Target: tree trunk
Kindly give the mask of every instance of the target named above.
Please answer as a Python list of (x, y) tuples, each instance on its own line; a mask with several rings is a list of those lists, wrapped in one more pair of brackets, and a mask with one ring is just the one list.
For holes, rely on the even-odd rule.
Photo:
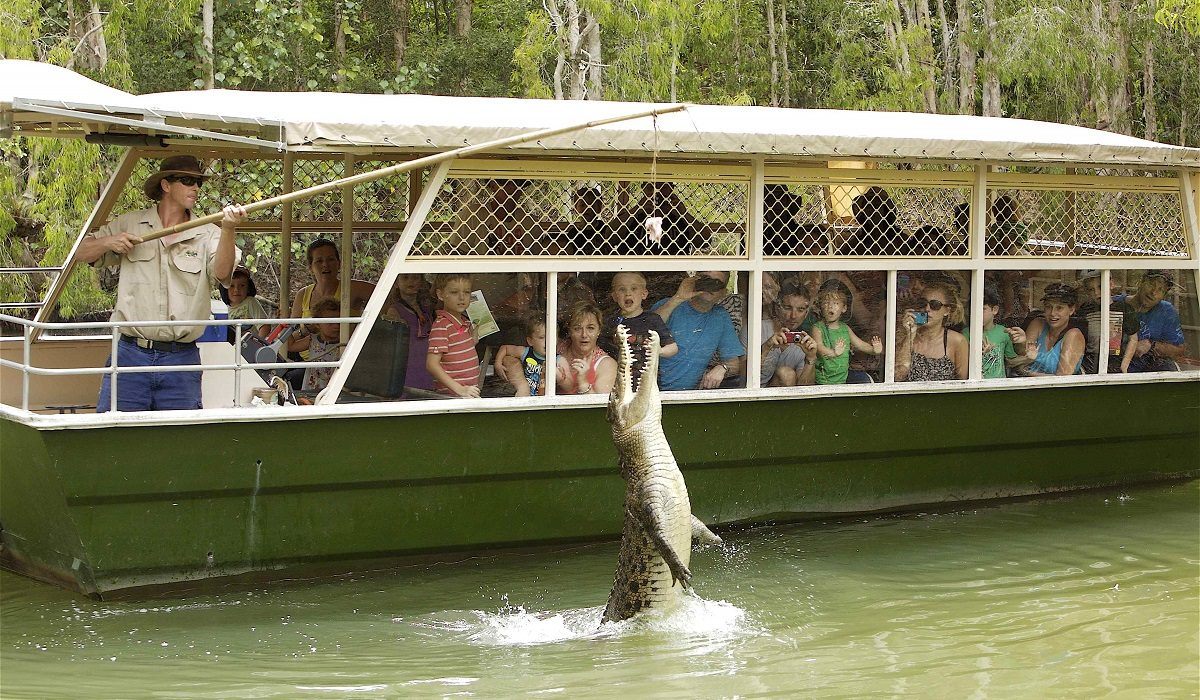
[(976, 114), (976, 51), (970, 44), (972, 30), (971, 19), (971, 10), (969, 0), (957, 0), (957, 35), (956, 40), (958, 51), (958, 113), (972, 115)]
[(396, 18), (396, 24), (393, 35), (394, 45), (394, 64), (397, 71), (403, 66), (411, 25), (411, 9), (410, 0), (392, 0), (392, 8)]
[(1112, 64), (1116, 79), (1116, 84), (1110, 98), (1110, 115), (1113, 121), (1112, 130), (1124, 134), (1131, 134), (1129, 75), (1129, 46), (1124, 26), (1125, 11), (1120, 0), (1108, 0), (1108, 11), (1113, 43)]
[(602, 99), (602, 65), (600, 31), (599, 22), (585, 9), (581, 9), (577, 0), (546, 0), (543, 6), (549, 15), (556, 40), (556, 59), (552, 80), (555, 99)]
[(790, 85), (791, 81), (791, 74), (789, 62), (788, 46), (789, 42), (788, 33), (787, 4), (789, 0), (780, 0), (781, 13), (779, 31), (779, 44), (781, 56), (782, 106), (791, 107)]
[(1157, 140), (1157, 125), (1154, 68), (1154, 46), (1153, 33), (1145, 40), (1144, 53), (1143, 84), (1143, 107), (1144, 137), (1148, 140)]
[(108, 52), (103, 27), (104, 16), (95, 0), (90, 3), (89, 9), (81, 18), (72, 0), (66, 3), (70, 38), (76, 42), (74, 48), (65, 65), (69, 69), (73, 69), (78, 64), (92, 71), (102, 70), (107, 64)]
[(1002, 110), (1000, 86), (997, 70), (997, 62), (992, 47), (995, 40), (996, 28), (995, 0), (984, 0), (984, 15), (983, 19), (987, 34), (983, 57), (985, 69), (985, 77), (983, 87), (983, 116), (1002, 116)]
[[(1099, 60), (1095, 62), (1096, 66), (1093, 78), (1093, 86), (1091, 94), (1091, 99), (1095, 113), (1095, 129), (1107, 130), (1112, 125), (1112, 118), (1109, 110), (1110, 102), (1105, 78), (1100, 68), (1103, 62)], [(1091, 0), (1091, 19), (1093, 31), (1100, 40), (1100, 45), (1105, 47), (1107, 36), (1104, 24), (1103, 0)]]
[(600, 24), (590, 12), (584, 10), (581, 14), (582, 19), (585, 23), (582, 52), (587, 61), (587, 75), (584, 99), (603, 100), (603, 77), (602, 46), (600, 28)]
[(455, 37), (461, 39), (465, 39), (471, 34), (472, 15), (474, 0), (456, 0)]
[(948, 109), (953, 109), (955, 98), (955, 58), (953, 45), (951, 39), (951, 28), (946, 13), (945, 0), (937, 0), (937, 12), (941, 28), (940, 34), (941, 38), (942, 85), (941, 92)]
[(938, 113), (936, 69), (934, 62), (935, 53), (933, 45), (932, 27), (928, 4), (928, 0), (916, 0), (913, 9), (915, 16), (915, 25), (921, 29), (921, 55), (924, 60), (918, 60), (922, 78), (922, 93), (924, 110), (928, 113)]
[(775, 20), (774, 0), (766, 0), (766, 6), (768, 37), (768, 47), (770, 59), (770, 105), (777, 108), (780, 104), (779, 93), (779, 73), (777, 43), (777, 34)]
[(215, 62), (214, 49), (214, 13), (213, 0), (203, 0), (202, 9), (202, 49), (201, 64), (204, 75), (204, 88), (209, 89), (215, 88), (214, 66)]
[(335, 0), (333, 10), (334, 36), (334, 63), (335, 67), (339, 72), (335, 74), (334, 79), (338, 84), (339, 91), (344, 78), (339, 71), (345, 66), (346, 50), (346, 34), (344, 28), (344, 10), (341, 0)]
[(897, 71), (903, 76), (910, 76), (910, 64), (907, 46), (900, 35), (903, 29), (903, 13), (900, 6), (899, 0), (892, 0), (892, 14), (885, 18), (884, 27), (886, 37), (892, 50), (894, 65)]
[(578, 100), (583, 98), (586, 78), (586, 62), (582, 54), (582, 30), (580, 22), (580, 13), (577, 0), (564, 0), (564, 18), (566, 22), (563, 34), (565, 42), (565, 53), (569, 71), (566, 93), (567, 99)]

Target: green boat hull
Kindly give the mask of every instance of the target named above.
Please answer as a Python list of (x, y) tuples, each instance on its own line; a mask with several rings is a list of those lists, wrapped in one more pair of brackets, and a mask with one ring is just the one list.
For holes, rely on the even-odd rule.
[[(621, 529), (623, 492), (602, 408), (582, 408), (372, 417), (300, 418), (284, 422), (233, 422), (48, 430), (0, 418), (0, 508), (5, 566), (91, 595), (263, 572), (348, 571), (380, 561), (614, 538)], [(1200, 476), (1200, 384), (1187, 381), (1043, 388), (671, 404), (664, 407), (664, 427), (688, 483), (694, 512), (710, 524), (800, 520)]]

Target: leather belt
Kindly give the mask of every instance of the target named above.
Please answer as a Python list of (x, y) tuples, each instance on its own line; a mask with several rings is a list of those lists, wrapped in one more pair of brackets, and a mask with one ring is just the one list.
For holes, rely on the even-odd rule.
[(140, 348), (164, 352), (175, 352), (194, 349), (196, 345), (195, 341), (190, 342), (172, 341), (156, 341), (122, 335), (120, 341), (135, 345)]

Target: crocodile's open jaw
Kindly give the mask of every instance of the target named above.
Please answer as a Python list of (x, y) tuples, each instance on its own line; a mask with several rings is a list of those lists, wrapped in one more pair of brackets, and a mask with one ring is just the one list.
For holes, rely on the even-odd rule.
[(661, 413), (660, 399), (657, 378), (660, 344), (658, 333), (651, 330), (643, 342), (644, 364), (641, 370), (640, 378), (636, 392), (633, 388), (633, 374), (634, 352), (631, 346), (628, 329), (622, 324), (617, 327), (618, 365), (616, 381), (609, 400), (608, 419), (613, 425), (613, 430), (622, 432), (630, 429), (647, 418), (658, 420)]

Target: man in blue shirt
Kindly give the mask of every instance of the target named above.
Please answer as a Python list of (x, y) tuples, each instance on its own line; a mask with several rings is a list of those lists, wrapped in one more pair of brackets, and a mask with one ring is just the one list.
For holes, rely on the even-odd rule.
[(1139, 283), (1137, 291), (1134, 295), (1117, 295), (1113, 300), (1126, 306), (1126, 313), (1137, 314), (1139, 329), (1137, 346), (1129, 366), (1129, 372), (1174, 371), (1179, 369), (1176, 359), (1185, 353), (1185, 341), (1178, 313), (1174, 306), (1165, 300), (1166, 295), (1175, 285), (1172, 274), (1166, 270), (1147, 270)]
[[(660, 359), (659, 382), (660, 388), (667, 391), (718, 388), (725, 380), (743, 373), (745, 351), (727, 311), (716, 304), (725, 296), (729, 277), (727, 271), (700, 272), (697, 277), (685, 277), (674, 295), (653, 305), (652, 309), (664, 319), (680, 350), (674, 357)], [(710, 369), (706, 369), (715, 351), (721, 361)]]

